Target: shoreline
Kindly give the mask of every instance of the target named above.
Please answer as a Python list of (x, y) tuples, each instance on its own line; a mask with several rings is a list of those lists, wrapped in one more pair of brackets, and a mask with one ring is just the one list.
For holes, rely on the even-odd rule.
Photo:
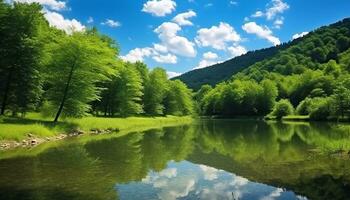
[[(66, 139), (82, 137), (82, 136), (93, 137), (101, 135), (113, 135), (117, 136), (127, 134), (132, 132), (143, 131), (156, 128), (162, 128), (170, 126), (185, 125), (191, 123), (193, 120), (193, 118), (188, 116), (179, 117), (171, 116), (165, 117), (151, 117), (143, 118), (139, 117), (127, 118), (96, 118), (74, 119), (74, 122), (78, 122), (77, 123), (76, 127), (59, 133), (55, 133), (51, 136), (39, 136), (34, 133), (28, 132), (24, 134), (24, 138), (20, 140), (8, 139), (0, 139), (0, 152), (4, 152), (10, 150), (22, 148), (23, 149), (30, 149), (44, 143), (59, 141)], [(87, 122), (82, 122), (79, 126), (79, 121), (88, 121), (88, 126), (83, 124)], [(19, 124), (18, 126), (25, 125), (23, 124)], [(7, 125), (0, 123), (0, 125)], [(102, 126), (106, 126), (103, 129)]]

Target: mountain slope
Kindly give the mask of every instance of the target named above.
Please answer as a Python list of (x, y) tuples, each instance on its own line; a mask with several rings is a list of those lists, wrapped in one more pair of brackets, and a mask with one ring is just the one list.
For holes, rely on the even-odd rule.
[[(178, 79), (184, 82), (191, 88), (197, 91), (202, 85), (207, 84), (214, 86), (216, 84), (229, 79), (235, 74), (255, 64), (260, 62), (277, 56), (281, 51), (292, 48), (294, 46), (300, 46), (309, 42), (305, 42), (305, 39), (311, 38), (315, 35), (322, 34), (327, 28), (348, 27), (349, 25), (349, 18), (344, 20), (326, 27), (322, 27), (313, 32), (310, 33), (306, 36), (278, 46), (249, 52), (246, 54), (232, 59), (225, 62), (208, 67), (187, 72), (178, 77), (173, 78)], [(327, 33), (330, 35), (320, 39), (326, 41), (315, 41), (315, 44), (309, 46), (307, 50), (300, 53), (305, 54), (311, 57), (311, 50), (316, 49), (318, 45), (322, 46), (324, 43), (329, 44), (327, 43), (333, 39), (337, 39), (337, 34)], [(326, 57), (332, 58), (332, 55), (326, 55)], [(333, 52), (333, 54), (338, 53), (331, 50), (328, 52)], [(316, 51), (312, 53), (317, 55)], [(297, 44), (302, 43), (301, 45)], [(316, 50), (320, 51), (320, 49)]]

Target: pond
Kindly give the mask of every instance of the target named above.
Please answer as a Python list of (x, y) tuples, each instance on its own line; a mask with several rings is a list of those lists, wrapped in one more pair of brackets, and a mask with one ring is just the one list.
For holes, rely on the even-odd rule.
[(237, 200), (306, 199), (350, 199), (350, 161), (348, 153), (350, 146), (350, 133), (348, 125), (295, 123), (283, 123), (256, 121), (218, 120), (203, 120), (184, 126), (166, 128), (137, 133), (131, 133), (121, 137), (113, 137), (82, 142), (78, 138), (40, 151), (33, 149), (34, 153), (12, 156), (0, 156), (0, 199), (9, 200), (16, 199), (23, 200), (45, 199), (61, 200), (65, 199), (84, 200), (129, 199), (233, 199)]

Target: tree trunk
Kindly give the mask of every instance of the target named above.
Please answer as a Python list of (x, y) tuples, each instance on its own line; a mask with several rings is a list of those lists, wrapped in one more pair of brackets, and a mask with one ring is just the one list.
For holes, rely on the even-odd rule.
[(74, 70), (77, 60), (76, 58), (74, 62), (74, 63), (71, 68), (68, 78), (64, 92), (62, 100), (57, 113), (55, 117), (54, 122), (57, 122), (62, 112), (65, 102), (66, 101), (68, 92), (72, 77), (73, 77)]
[(5, 114), (5, 110), (7, 105), (8, 94), (10, 89), (10, 87), (12, 76), (12, 69), (10, 69), (7, 79), (7, 80), (4, 93), (1, 109), (1, 111), (0, 115), (4, 115)]

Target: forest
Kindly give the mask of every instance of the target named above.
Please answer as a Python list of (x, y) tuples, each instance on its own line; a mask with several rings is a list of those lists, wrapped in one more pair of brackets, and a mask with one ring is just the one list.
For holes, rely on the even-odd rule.
[(275, 55), (270, 58), (265, 59), (250, 66), (233, 75), (229, 80), (220, 83), (214, 87), (207, 85), (203, 85), (196, 93), (194, 97), (198, 102), (197, 111), (203, 115), (246, 116), (268, 116), (279, 119), (288, 115), (300, 115), (309, 116), (311, 120), (348, 119), (350, 114), (350, 19), (348, 18), (337, 23), (327, 26), (318, 29), (301, 38), (295, 40), (288, 44), (285, 44), (286, 48), (281, 50)]
[(0, 5), (0, 115), (24, 117), (28, 112), (39, 112), (47, 116), (51, 116), (53, 121), (58, 121), (63, 117), (70, 117), (77, 118), (89, 115), (115, 117), (141, 116), (190, 115), (193, 111), (192, 92), (185, 84), (178, 80), (169, 81), (165, 70), (160, 68), (148, 69), (146, 65), (140, 62), (133, 63), (125, 62), (118, 58), (119, 48), (117, 42), (107, 36), (102, 34), (95, 28), (90, 28), (82, 32), (72, 30), (70, 34), (50, 26), (44, 17), (42, 11), (42, 6), (38, 4), (15, 3), (10, 5), (1, 0)]

